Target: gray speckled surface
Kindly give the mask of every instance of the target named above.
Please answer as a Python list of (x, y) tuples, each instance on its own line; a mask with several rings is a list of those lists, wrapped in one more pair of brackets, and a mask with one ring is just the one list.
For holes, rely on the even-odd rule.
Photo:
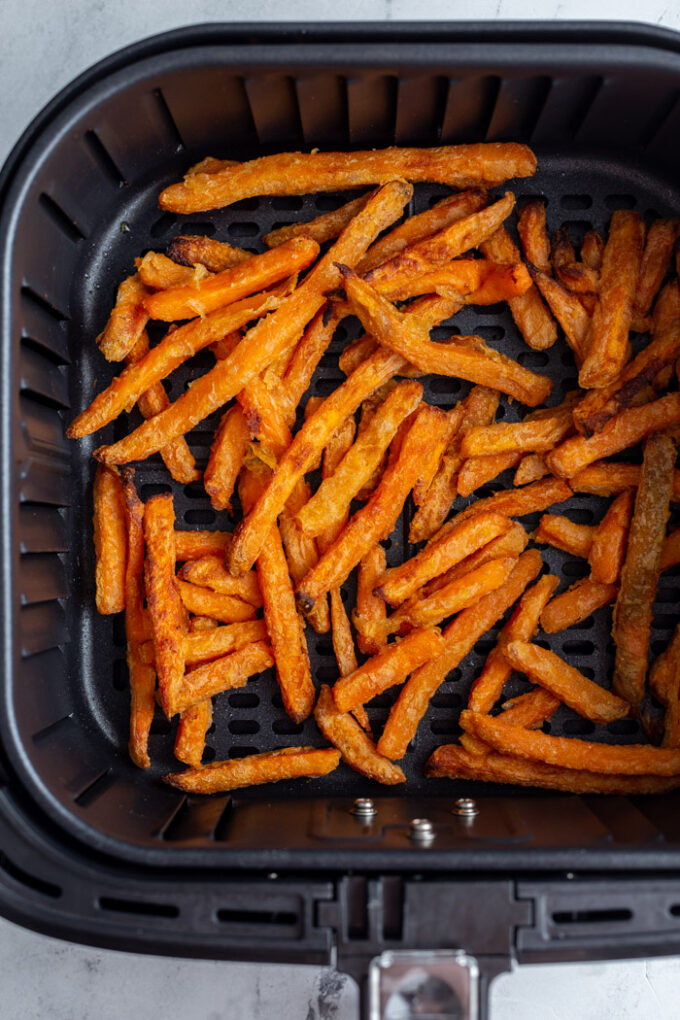
[[(354, 1020), (358, 1015), (358, 992), (352, 981), (327, 970), (148, 957), (76, 946), (29, 932), (0, 919), (0, 1017), (15, 1020), (118, 1020), (180, 1016), (189, 1020), (230, 1020), (237, 1017), (252, 1020)], [(33, 115), (69, 80), (97, 60), (124, 45), (154, 33), (192, 22), (278, 20), (283, 16), (295, 21), (415, 19), (564, 19), (639, 20), (680, 30), (680, 4), (666, 0), (649, 0), (644, 9), (634, 0), (479, 0), (473, 6), (433, 0), (426, 7), (409, 0), (347, 0), (340, 8), (326, 0), (302, 0), (284, 12), (279, 2), (260, 0), (257, 5), (236, 0), (195, 0), (190, 6), (181, 0), (109, 3), (104, 0), (64, 0), (50, 5), (41, 0), (0, 0), (3, 28), (0, 41), (0, 162)], [(492, 991), (491, 1020), (670, 1020), (678, 1017), (679, 958), (604, 964), (523, 967), (497, 980)]]

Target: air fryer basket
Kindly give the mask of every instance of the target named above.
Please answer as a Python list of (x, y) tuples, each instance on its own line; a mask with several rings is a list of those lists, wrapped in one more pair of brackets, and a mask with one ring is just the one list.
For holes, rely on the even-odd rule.
[[(94, 610), (91, 493), (93, 444), (122, 436), (126, 420), (79, 444), (65, 440), (64, 425), (111, 375), (92, 342), (135, 255), (163, 247), (174, 234), (205, 232), (260, 251), (259, 237), (278, 223), (313, 217), (340, 196), (248, 200), (218, 212), (182, 218), (158, 210), (157, 192), (205, 154), (241, 159), (289, 148), (349, 148), (487, 140), (525, 140), (536, 149), (540, 169), (533, 179), (509, 184), (518, 196), (545, 195), (551, 229), (568, 220), (575, 241), (591, 226), (604, 230), (614, 208), (637, 208), (644, 216), (680, 215), (680, 42), (672, 33), (611, 26), (394, 26), (262, 29), (215, 26), (172, 33), (117, 55), (73, 83), (30, 128), (5, 167), (0, 190), (2, 281), (2, 523), (4, 663), (0, 728), (0, 903), (8, 916), (68, 937), (170, 952), (322, 962), (337, 948), (343, 965), (360, 974), (366, 958), (385, 947), (462, 947), (493, 959), (588, 952), (591, 956), (674, 950), (680, 944), (678, 795), (645, 799), (566, 797), (422, 778), (422, 766), (435, 746), (456, 739), (458, 711), (495, 635), (489, 633), (437, 693), (408, 757), (406, 789), (389, 793), (343, 766), (329, 778), (204, 799), (183, 797), (157, 781), (172, 766), (170, 725), (158, 719), (151, 732), (152, 773), (137, 770), (126, 757), (127, 687), (122, 620), (98, 617)], [(286, 717), (271, 673), (221, 698), (208, 754), (219, 758), (289, 744), (322, 742), (311, 719), (297, 727)], [(474, 332), (555, 380), (554, 402), (576, 384), (572, 355), (561, 340), (548, 352), (530, 351), (518, 337), (505, 306), (464, 310), (454, 328)], [(589, 676), (608, 672), (612, 661), (607, 616), (602, 612), (551, 641)], [(212, 511), (200, 484), (174, 488), (179, 527), (232, 527), (229, 517)], [(628, 720), (597, 729), (565, 708), (551, 721), (552, 732), (620, 742), (640, 740), (639, 724)], [(677, 570), (663, 574), (654, 622), (653, 649), (663, 647), (678, 616)], [(325, 395), (340, 378), (336, 356), (353, 331), (340, 328), (310, 390)], [(318, 682), (337, 676), (329, 637), (310, 635), (310, 654)], [(166, 470), (156, 456), (138, 467), (142, 498), (169, 486)], [(468, 388), (458, 380), (435, 378), (426, 385), (426, 399), (450, 407)], [(563, 508), (579, 523), (600, 519), (604, 502), (576, 495)], [(430, 817), (437, 831), (433, 844), (419, 848), (409, 838), (409, 819)], [(188, 436), (199, 464), (206, 462), (215, 416)], [(450, 814), (454, 796), (474, 794), (481, 811), (467, 823)], [(543, 549), (544, 560), (568, 585), (577, 575), (565, 554)], [(378, 809), (374, 822), (362, 823), (348, 811), (355, 796), (372, 796)], [(405, 555), (408, 508), (388, 548), (388, 560)], [(445, 189), (417, 187), (412, 209), (426, 209)], [(376, 729), (384, 722), (394, 697), (387, 694), (368, 711)], [(189, 372), (171, 379), (170, 398), (182, 392)], [(211, 360), (199, 354), (190, 370), (201, 371)], [(501, 413), (511, 420), (519, 412), (504, 400)]]

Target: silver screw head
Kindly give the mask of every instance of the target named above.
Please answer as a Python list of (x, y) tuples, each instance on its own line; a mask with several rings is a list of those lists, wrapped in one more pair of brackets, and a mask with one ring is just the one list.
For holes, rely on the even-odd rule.
[(372, 818), (376, 813), (375, 804), (371, 798), (361, 797), (363, 798), (356, 798), (351, 809), (351, 813), (362, 818)]
[(476, 801), (473, 798), (467, 797), (456, 798), (452, 811), (453, 813), (462, 817), (471, 818), (477, 815), (479, 812)]
[(421, 818), (416, 818), (411, 820), (409, 834), (410, 838), (415, 842), (424, 843), (429, 843), (433, 841), (435, 837), (435, 833), (433, 825), (429, 819)]

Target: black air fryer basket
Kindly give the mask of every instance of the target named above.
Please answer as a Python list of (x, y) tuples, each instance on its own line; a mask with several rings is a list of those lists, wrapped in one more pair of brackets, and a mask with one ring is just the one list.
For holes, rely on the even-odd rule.
[[(382, 789), (343, 766), (327, 778), (206, 798), (184, 797), (158, 780), (172, 766), (170, 725), (157, 720), (151, 733), (152, 773), (138, 771), (126, 757), (128, 699), (123, 624), (94, 613), (91, 495), (93, 445), (121, 437), (129, 423), (122, 421), (87, 441), (67, 442), (63, 427), (109, 376), (93, 340), (135, 255), (162, 247), (176, 233), (209, 233), (252, 249), (273, 225), (314, 216), (341, 196), (252, 199), (215, 213), (183, 218), (159, 211), (157, 193), (205, 154), (239, 159), (284, 150), (514, 140), (531, 143), (540, 161), (536, 177), (509, 184), (518, 196), (545, 195), (551, 230), (567, 219), (576, 241), (591, 225), (604, 231), (614, 208), (636, 208), (647, 217), (680, 214), (680, 36), (656, 30), (608, 25), (412, 25), (376, 26), (201, 27), (158, 37), (114, 56), (74, 82), (34, 122), (11, 155), (0, 180), (2, 608), (4, 662), (0, 714), (0, 909), (8, 918), (50, 934), (109, 947), (207, 957), (336, 965), (363, 979), (370, 960), (385, 952), (425, 953), (406, 962), (445, 970), (459, 949), (476, 958), (483, 982), (516, 961), (595, 959), (680, 952), (680, 794), (645, 798), (567, 796), (422, 778), (422, 766), (435, 746), (454, 740), (471, 680), (494, 641), (489, 633), (439, 690), (409, 754), (405, 792)], [(297, 727), (286, 717), (270, 673), (222, 697), (207, 754), (219, 758), (289, 744), (322, 743), (312, 719)], [(520, 341), (504, 306), (464, 310), (454, 322), (555, 379), (555, 401), (576, 384), (573, 358), (561, 340), (548, 352), (531, 351)], [(553, 646), (592, 677), (611, 669), (607, 615), (601, 613), (553, 639)], [(551, 722), (552, 732), (627, 743), (641, 739), (638, 724), (628, 720), (597, 729), (565, 708)], [(231, 527), (229, 519), (212, 511), (199, 484), (174, 492), (179, 527)], [(679, 611), (678, 570), (663, 574), (652, 635), (656, 652), (668, 640)], [(341, 377), (336, 358), (352, 331), (339, 330), (310, 390), (325, 395)], [(312, 635), (309, 649), (318, 682), (337, 676), (329, 638)], [(143, 498), (168, 486), (168, 475), (157, 456), (139, 467), (137, 477)], [(426, 399), (449, 407), (466, 392), (466, 383), (439, 377), (427, 383)], [(605, 505), (595, 497), (575, 496), (562, 509), (580, 523), (599, 519)], [(215, 422), (210, 418), (188, 437), (199, 463), (205, 461)], [(543, 558), (566, 584), (574, 581), (574, 563), (555, 549)], [(434, 823), (434, 840), (414, 840), (410, 822), (419, 816)], [(394, 698), (388, 694), (372, 703), (370, 719), (378, 730)], [(404, 556), (408, 519), (393, 534), (387, 558)], [(413, 209), (424, 209), (446, 189), (417, 187)], [(451, 811), (460, 796), (474, 796), (479, 813), (467, 818)], [(351, 813), (355, 797), (372, 797), (375, 816)], [(171, 379), (171, 399), (183, 390), (182, 372)], [(211, 362), (200, 354), (190, 368), (195, 374)]]

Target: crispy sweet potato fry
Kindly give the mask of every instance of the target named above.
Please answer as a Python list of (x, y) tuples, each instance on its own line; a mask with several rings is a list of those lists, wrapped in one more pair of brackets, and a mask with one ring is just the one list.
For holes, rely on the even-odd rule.
[(461, 713), (460, 724), (465, 730), (504, 753), (541, 761), (569, 769), (583, 770), (617, 776), (676, 776), (680, 774), (680, 750), (668, 750), (646, 745), (631, 744), (614, 746), (577, 739), (550, 736), (543, 733), (505, 724), (497, 719), (465, 710)]
[(321, 245), (327, 241), (337, 237), (353, 218), (357, 214), (363, 209), (371, 197), (370, 193), (356, 198), (337, 208), (306, 222), (297, 222), (275, 229), (264, 235), (262, 239), (268, 248), (273, 248), (296, 237), (306, 237), (311, 238)]
[(279, 750), (250, 755), (245, 758), (210, 763), (199, 768), (190, 768), (183, 772), (164, 776), (164, 782), (185, 792), (206, 794), (224, 792), (245, 787), (300, 777), (316, 778), (326, 775), (338, 766), (340, 759), (340, 752), (333, 748), (290, 747)]
[(466, 304), (479, 305), (495, 304), (501, 301), (510, 301), (525, 294), (533, 284), (525, 266), (520, 262), (502, 265), (487, 259), (458, 258), (443, 265), (435, 266), (424, 272), (415, 275), (408, 265), (383, 281), (379, 281), (375, 289), (390, 301), (402, 301), (421, 295), (437, 294), (454, 298), (464, 298)]
[(220, 625), (218, 621), (210, 617), (193, 615), (190, 619), (188, 626), (189, 634), (199, 633), (200, 632), (209, 631), (217, 629)]
[(546, 633), (556, 633), (584, 620), (598, 609), (614, 601), (618, 591), (617, 585), (600, 583), (587, 578), (578, 581), (565, 591), (551, 600), (541, 614), (541, 626)]
[(211, 446), (209, 459), (204, 474), (204, 485), (214, 509), (231, 511), (231, 500), (238, 475), (247, 453), (250, 434), (242, 408), (235, 405), (223, 415)]
[(526, 259), (543, 272), (551, 274), (551, 250), (546, 223), (545, 201), (541, 199), (532, 199), (521, 207), (518, 213), (517, 222), (517, 230)]
[(135, 260), (139, 278), (144, 286), (152, 290), (162, 290), (172, 287), (194, 284), (210, 275), (204, 266), (189, 267), (179, 265), (167, 256), (157, 252), (148, 252), (143, 257)]
[(544, 402), (553, 387), (551, 381), (522, 367), (488, 346), (478, 337), (453, 337), (445, 344), (431, 343), (427, 331), (412, 318), (399, 311), (347, 267), (342, 267), (345, 289), (355, 311), (367, 332), (371, 333), (381, 344), (395, 351), (423, 371), (443, 375), (451, 375), (499, 390), (531, 406)]
[[(254, 619), (222, 626), (210, 618), (200, 618), (216, 625), (212, 628), (193, 632), (186, 635), (184, 645), (186, 666), (195, 666), (224, 656), (244, 646), (257, 642), (267, 642), (268, 634), (264, 620)], [(191, 623), (198, 619), (194, 617)]]
[(540, 614), (559, 583), (559, 579), (553, 575), (544, 575), (533, 587), (525, 591), (510, 619), (500, 632), (495, 648), (489, 653), (482, 671), (474, 682), (470, 692), (468, 706), (472, 711), (485, 713), (490, 711), (502, 693), (503, 687), (512, 672), (512, 667), (505, 653), (508, 645), (512, 642), (521, 640), (528, 641), (533, 637), (538, 628)]
[(626, 550), (632, 514), (634, 496), (630, 490), (626, 490), (614, 500), (596, 530), (588, 557), (591, 569), (592, 580), (605, 584), (613, 584), (619, 580)]
[(668, 705), (676, 690), (678, 672), (680, 667), (680, 624), (678, 624), (669, 643), (666, 648), (655, 660), (649, 672), (649, 689), (656, 699), (664, 705)]
[(319, 253), (319, 246), (309, 238), (297, 238), (269, 251), (253, 256), (248, 260), (222, 272), (185, 285), (173, 287), (149, 295), (145, 300), (145, 307), (151, 318), (167, 321), (190, 319), (198, 315), (202, 316), (269, 287), (310, 265)]
[(222, 531), (183, 531), (175, 530), (175, 552), (177, 561), (182, 562), (200, 558), (207, 555), (220, 555), (225, 556), (230, 547), (232, 538), (231, 533)]
[(598, 303), (593, 313), (587, 352), (579, 373), (579, 382), (582, 388), (601, 388), (613, 382), (624, 367), (629, 351), (629, 333), (636, 289), (642, 258), (645, 227), (638, 213), (630, 210), (618, 210), (613, 213), (603, 257)]
[(537, 728), (545, 721), (551, 717), (560, 705), (559, 699), (546, 689), (540, 687), (536, 687), (530, 691), (513, 699), (508, 700), (501, 706), (502, 714), (498, 717), (503, 721), (511, 725), (523, 726), (527, 728)]
[(556, 279), (530, 265), (528, 268), (534, 282), (550, 309), (562, 328), (566, 339), (574, 354), (579, 365), (586, 356), (590, 326), (590, 316), (576, 295), (572, 294)]
[(556, 277), (563, 286), (573, 294), (584, 295), (594, 295), (599, 291), (601, 283), (599, 271), (591, 268), (582, 262), (575, 261), (561, 264), (556, 271)]
[(516, 640), (506, 645), (505, 654), (513, 668), (526, 674), (532, 681), (541, 685), (582, 716), (598, 723), (606, 723), (626, 716), (631, 709), (628, 703), (584, 676), (553, 652), (526, 641)]
[(540, 521), (534, 537), (535, 542), (548, 544), (579, 557), (585, 558), (589, 557), (597, 528), (590, 525), (580, 525), (561, 515), (544, 514)]
[[(555, 324), (549, 312), (546, 308), (536, 287), (532, 286), (521, 296), (511, 297), (508, 301), (513, 318), (528, 345), (535, 349), (545, 349), (551, 347), (557, 339), (557, 332)], [(519, 251), (505, 228), (501, 227), (495, 234), (481, 245), (481, 249), (486, 257), (502, 264), (506, 264), (518, 261), (520, 257)]]
[(153, 636), (155, 659), (161, 708), (170, 719), (179, 710), (177, 700), (184, 672), (184, 613), (175, 580), (175, 541), (173, 500), (171, 495), (163, 493), (152, 497), (145, 503), (144, 522), (144, 535), (146, 546), (145, 577), (146, 595)]
[(121, 612), (125, 607), (125, 583), (127, 548), (127, 540), (125, 502), (121, 481), (117, 471), (98, 465), (95, 475), (93, 496), (94, 504), (93, 523), (94, 527), (96, 602), (98, 613), (107, 615)]
[(581, 258), (583, 263), (593, 269), (598, 270), (601, 268), (605, 246), (602, 238), (598, 232), (594, 230), (588, 230), (584, 236), (581, 246)]
[(483, 485), (493, 480), (500, 474), (518, 464), (521, 454), (511, 451), (502, 453), (492, 453), (485, 455), (471, 457), (464, 461), (458, 474), (457, 483), (457, 494), (466, 497)]
[(526, 548), (529, 538), (525, 530), (519, 522), (510, 521), (510, 526), (506, 532), (446, 571), (428, 583), (423, 590), (423, 594), (427, 596), (440, 589), (451, 581), (468, 573), (478, 566), (492, 559), (504, 556), (519, 557)]
[(417, 591), (430, 579), (441, 574), (508, 530), (511, 524), (507, 518), (492, 511), (483, 512), (455, 526), (439, 542), (433, 543), (399, 566), (386, 571), (375, 590), (377, 594), (393, 606), (397, 606)]
[(645, 445), (642, 469), (621, 577), (620, 591), (615, 604), (612, 633), (616, 647), (612, 690), (630, 703), (634, 712), (638, 711), (644, 692), (653, 604), (658, 583), (661, 553), (670, 510), (669, 505), (676, 452), (675, 443), (666, 435), (656, 435), (649, 438)]
[(121, 361), (133, 348), (146, 326), (149, 317), (144, 302), (150, 292), (142, 283), (136, 273), (122, 282), (117, 290), (116, 301), (105, 328), (96, 340), (101, 352), (108, 361)]
[(590, 437), (576, 436), (567, 439), (558, 447), (546, 456), (546, 462), (553, 473), (561, 478), (571, 478), (595, 461), (611, 455), (636, 444), (652, 433), (677, 426), (680, 422), (680, 394), (671, 393), (649, 404), (622, 410), (605, 425), (601, 431)]
[(405, 781), (405, 776), (401, 768), (379, 754), (372, 742), (355, 719), (349, 714), (342, 714), (336, 706), (330, 688), (324, 684), (321, 689), (314, 712), (316, 722), (326, 739), (340, 751), (343, 759), (349, 766), (367, 777), (388, 785), (394, 785)]
[[(340, 588), (333, 588), (330, 593), (330, 608), (332, 639), (333, 648), (338, 666), (340, 676), (348, 675), (356, 670), (358, 665), (352, 635), (350, 622), (345, 609)], [(370, 733), (370, 723), (364, 705), (353, 708), (352, 714), (362, 729)], [(317, 710), (320, 705), (317, 701)], [(332, 704), (332, 695), (330, 699)]]
[(385, 572), (386, 562), (384, 547), (377, 542), (360, 560), (357, 573), (357, 595), (355, 608), (352, 614), (352, 621), (357, 632), (357, 643), (361, 652), (366, 655), (374, 655), (384, 646), (386, 639), (384, 623), (386, 616), (385, 602), (374, 594), (374, 588)]
[(378, 744), (378, 751), (393, 760), (403, 757), (431, 698), (449, 673), (459, 664), (479, 640), (520, 596), (526, 587), (540, 572), (542, 565), (541, 557), (537, 550), (529, 550), (521, 555), (511, 575), (502, 587), (490, 593), (474, 606), (460, 613), (443, 631), (446, 650), (413, 673), (392, 709)]
[(212, 723), (212, 702), (209, 698), (188, 708), (181, 714), (175, 739), (174, 754), (177, 759), (193, 767), (200, 767), (205, 745), (205, 739), (207, 731)]
[[(598, 461), (580, 470), (574, 475), (569, 478), (569, 483), (574, 492), (585, 492), (604, 497), (615, 495), (627, 489), (635, 489), (639, 483), (641, 469), (640, 465), (627, 463)], [(672, 500), (677, 501), (680, 497), (680, 472), (676, 470), (673, 477)]]
[(528, 147), (512, 143), (492, 143), (461, 146), (445, 146), (425, 149), (393, 148), (345, 153), (285, 153), (263, 157), (209, 174), (195, 174), (161, 192), (159, 199), (160, 207), (174, 212), (187, 213), (219, 208), (245, 198), (261, 195), (305, 194), (316, 191), (333, 191), (370, 186), (400, 179), (447, 184), (455, 189), (494, 186), (514, 177), (532, 176), (536, 166), (535, 157)]
[(382, 460), (383, 455), (399, 426), (417, 407), (422, 397), (423, 390), (421, 385), (414, 381), (404, 381), (387, 396), (368, 426), (358, 438), (331, 476), (325, 479), (313, 497), (298, 513), (297, 522), (303, 532), (311, 537), (319, 535), (343, 519), (352, 501), (367, 482)]
[(175, 237), (167, 246), (166, 253), (172, 261), (182, 266), (189, 267), (201, 266), (213, 273), (218, 273), (247, 261), (252, 257), (252, 253), (222, 241), (218, 241), (208, 237), (192, 235), (181, 235)]
[(680, 234), (680, 222), (676, 219), (657, 219), (651, 224), (647, 236), (634, 298), (634, 311), (641, 316), (647, 316), (662, 282), (667, 272), (677, 238)]
[(427, 405), (419, 410), (407, 434), (398, 457), (387, 468), (378, 487), (366, 505), (353, 516), (337, 539), (297, 587), (298, 603), (306, 613), (331, 588), (340, 584), (368, 550), (379, 541), (391, 533), (405, 501), (418, 476), (421, 464), (431, 443), (435, 442), (440, 431), (446, 428), (447, 422), (445, 413)]
[(575, 261), (576, 255), (574, 247), (570, 239), (568, 227), (565, 223), (554, 234), (551, 247), (551, 255), (553, 270), (557, 270), (564, 265)]
[(674, 777), (635, 775), (600, 774), (582, 769), (569, 769), (535, 760), (528, 760), (508, 754), (491, 753), (481, 756), (475, 755), (456, 745), (442, 745), (434, 751), (426, 766), (426, 776), (437, 777), (475, 779), (485, 782), (501, 783), (558, 790), (580, 795), (603, 794), (628, 796), (665, 793), (677, 787), (680, 781)]
[[(324, 481), (333, 475), (352, 446), (356, 432), (356, 425), (354, 419), (350, 416), (345, 420), (329, 443), (324, 452), (322, 470), (322, 477)], [(349, 503), (344, 514), (318, 536), (317, 546), (320, 553), (324, 553), (336, 539), (347, 522), (349, 515)]]
[(397, 684), (403, 683), (414, 670), (442, 652), (445, 646), (439, 630), (435, 628), (413, 630), (408, 636), (387, 646), (351, 674), (338, 680), (332, 691), (335, 704), (340, 712), (347, 712), (359, 705), (363, 705), (377, 695)]
[(245, 686), (250, 677), (267, 669), (274, 665), (274, 659), (270, 645), (265, 640), (241, 646), (229, 654), (207, 662), (191, 670), (185, 674), (177, 693), (176, 702), (177, 710), (183, 712), (195, 705), (224, 691)]
[(240, 598), (231, 595), (219, 593), (210, 588), (180, 580), (176, 580), (176, 586), (182, 601), (189, 612), (211, 617), (225, 623), (239, 622), (253, 618), (256, 612), (256, 607)]
[(464, 457), (470, 457), (510, 452), (548, 452), (567, 435), (572, 426), (572, 408), (559, 409), (553, 414), (534, 420), (512, 423), (501, 422), (483, 427), (470, 429), (465, 433), (461, 445), (461, 452)]
[[(246, 384), (262, 372), (296, 341), (306, 325), (324, 303), (326, 292), (337, 283), (336, 261), (353, 263), (359, 260), (372, 240), (398, 216), (411, 195), (411, 188), (403, 182), (394, 182), (382, 188), (353, 220), (332, 247), (319, 261), (293, 293), (269, 316), (250, 329), (231, 355), (195, 382), (189, 390), (151, 423), (146, 423), (122, 441), (97, 451), (97, 456), (108, 463), (129, 461), (147, 456), (192, 427), (241, 391)], [(382, 362), (383, 378), (388, 378), (392, 364), (399, 366), (401, 360), (391, 357)]]
[(209, 555), (187, 562), (178, 574), (179, 578), (190, 583), (211, 589), (216, 592), (236, 597), (256, 607), (262, 606), (262, 601), (257, 575), (252, 571), (245, 574), (239, 578), (235, 578), (225, 569), (223, 557), (213, 555)]
[(289, 416), (288, 422), (290, 426), (294, 421), (296, 408), (310, 384), (315, 370), (332, 339), (342, 316), (323, 307), (314, 317), (305, 330), (290, 359), (282, 378), (284, 396), (287, 402), (285, 408)]
[(538, 454), (528, 454), (521, 459), (518, 466), (513, 479), (513, 486), (520, 487), (545, 477), (549, 472), (543, 456)]

